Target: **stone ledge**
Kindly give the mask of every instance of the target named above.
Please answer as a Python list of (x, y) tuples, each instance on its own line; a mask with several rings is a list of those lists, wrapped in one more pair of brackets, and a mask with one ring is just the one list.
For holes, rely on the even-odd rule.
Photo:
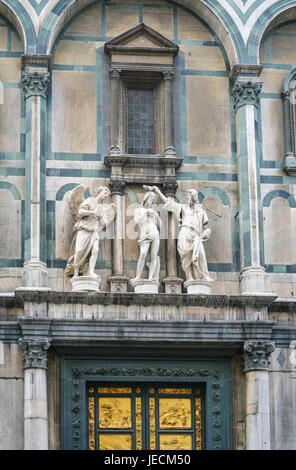
[(247, 305), (254, 307), (266, 307), (273, 303), (277, 297), (276, 295), (219, 295), (213, 294), (201, 295), (179, 294), (167, 294), (163, 293), (157, 294), (113, 293), (104, 293), (70, 292), (52, 291), (24, 290), (18, 289), (15, 293), (15, 297), (17, 302), (64, 304), (106, 305), (134, 305), (151, 306), (155, 305), (160, 306), (173, 306), (177, 307), (190, 306), (214, 307), (215, 308), (227, 306), (236, 307), (243, 307)]

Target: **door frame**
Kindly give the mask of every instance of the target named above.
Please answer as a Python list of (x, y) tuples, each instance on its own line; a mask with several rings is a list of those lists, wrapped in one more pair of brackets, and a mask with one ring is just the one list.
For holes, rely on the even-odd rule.
[(125, 360), (112, 359), (108, 360), (96, 360), (84, 358), (63, 357), (61, 361), (61, 393), (62, 449), (67, 450), (75, 449), (80, 450), (87, 449), (88, 411), (87, 407), (86, 388), (87, 382), (107, 382), (115, 384), (119, 382), (174, 383), (203, 384), (205, 389), (205, 414), (204, 425), (205, 435), (204, 439), (205, 445), (205, 450), (228, 450), (232, 449), (231, 374), (230, 359), (212, 360), (205, 360), (189, 359), (185, 360), (165, 359), (161, 361), (153, 359), (149, 360), (134, 360), (130, 358)]

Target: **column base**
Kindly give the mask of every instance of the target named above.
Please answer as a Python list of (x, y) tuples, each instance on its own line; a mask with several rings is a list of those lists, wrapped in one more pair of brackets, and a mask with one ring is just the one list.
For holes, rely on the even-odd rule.
[(181, 294), (182, 292), (182, 287), (183, 279), (177, 277), (171, 276), (166, 277), (168, 278), (163, 279), (163, 281), (165, 285), (165, 293), (172, 294)]
[(30, 261), (26, 263), (25, 262), (22, 273), (22, 278), (23, 286), (32, 288), (47, 287), (48, 285), (48, 273), (46, 264), (39, 261)]
[(187, 290), (188, 295), (189, 294), (210, 294), (211, 292), (211, 286), (213, 281), (199, 280), (191, 280), (184, 282), (184, 286)]
[(130, 282), (132, 286), (134, 289), (135, 293), (139, 293), (152, 294), (158, 293), (159, 283), (158, 281), (146, 279), (131, 279)]
[(81, 291), (100, 292), (100, 289), (101, 277), (97, 275), (93, 276), (75, 276), (71, 279), (72, 289), (73, 292)]
[(115, 275), (115, 276), (110, 277), (108, 281), (110, 286), (110, 292), (113, 293), (120, 293), (127, 292), (128, 280), (128, 278), (124, 276), (119, 275)]
[(246, 268), (241, 271), (239, 279), (241, 288), (241, 292), (244, 296), (244, 294), (268, 294), (272, 293), (269, 276), (265, 271), (265, 269), (261, 266), (251, 266)]

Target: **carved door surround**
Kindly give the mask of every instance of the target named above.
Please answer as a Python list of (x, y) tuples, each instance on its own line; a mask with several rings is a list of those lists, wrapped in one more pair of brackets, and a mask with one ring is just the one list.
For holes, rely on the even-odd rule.
[[(62, 361), (62, 449), (86, 449), (98, 446), (99, 436), (94, 430), (98, 428), (96, 410), (99, 406), (103, 407), (101, 434), (125, 434), (128, 445), (140, 446), (140, 437), (143, 448), (165, 448), (169, 435), (176, 434), (174, 442), (187, 446), (192, 442), (193, 450), (200, 446), (204, 449), (231, 449), (231, 378), (229, 360), (213, 361), (161, 361), (108, 361), (78, 360), (68, 358)], [(191, 389), (191, 393), (185, 393), (180, 395), (184, 400), (180, 410), (181, 421), (189, 413), (194, 413), (190, 428), (182, 429), (168, 429), (170, 421), (168, 399), (178, 400), (176, 390), (173, 394), (159, 393), (159, 389), (170, 389)], [(122, 406), (133, 415), (133, 433), (127, 428), (114, 428), (117, 414), (112, 412), (110, 401), (111, 396), (124, 399), (121, 404), (117, 399), (117, 407)], [(146, 428), (143, 430), (143, 422), (139, 417), (143, 410), (143, 403), (145, 399), (150, 413), (146, 414)], [(127, 393), (111, 393), (112, 388), (128, 388)], [(111, 444), (104, 436), (101, 440), (102, 446)], [(125, 413), (125, 423), (129, 423), (129, 413)], [(196, 424), (201, 417), (202, 435), (199, 430), (200, 423)], [(98, 394), (105, 399), (98, 403)], [(160, 407), (162, 419), (158, 419)], [(108, 424), (114, 427), (108, 430)], [(199, 416), (200, 404), (202, 412)], [(201, 402), (195, 401), (201, 397)], [(142, 390), (137, 394), (137, 389)], [(147, 419), (149, 426), (147, 431)], [(141, 434), (139, 430), (141, 424)]]

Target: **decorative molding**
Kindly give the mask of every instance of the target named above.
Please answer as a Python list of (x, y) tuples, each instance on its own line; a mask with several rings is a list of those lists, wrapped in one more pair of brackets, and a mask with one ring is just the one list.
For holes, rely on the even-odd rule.
[(234, 85), (233, 89), (234, 103), (234, 109), (235, 113), (240, 107), (247, 105), (251, 105), (258, 106), (259, 104), (259, 95), (261, 91), (263, 83), (262, 81), (250, 81), (252, 80), (245, 81), (237, 80)]
[(25, 337), (19, 339), (19, 345), (23, 353), (23, 363), (24, 369), (31, 368), (38, 368), (47, 369), (47, 351), (51, 344), (51, 338), (23, 338)]
[(21, 58), (21, 71), (25, 71), (26, 67), (32, 65), (39, 65), (40, 67), (44, 67), (48, 69), (49, 73), (51, 70), (51, 55), (41, 54), (23, 54)]
[(270, 362), (269, 359), (270, 354), (275, 350), (275, 341), (247, 340), (244, 344), (243, 349), (243, 353), (244, 373), (253, 370), (268, 370)]
[(259, 77), (263, 69), (263, 65), (253, 64), (234, 64), (232, 68), (229, 77), (234, 83), (238, 78), (239, 81), (239, 77), (242, 76), (247, 77), (245, 76), (254, 77)]
[(22, 82), (24, 93), (24, 97), (26, 101), (29, 98), (34, 95), (38, 95), (47, 100), (48, 96), (49, 89), (50, 83), (50, 73), (48, 72), (43, 73), (37, 72), (22, 72)]

